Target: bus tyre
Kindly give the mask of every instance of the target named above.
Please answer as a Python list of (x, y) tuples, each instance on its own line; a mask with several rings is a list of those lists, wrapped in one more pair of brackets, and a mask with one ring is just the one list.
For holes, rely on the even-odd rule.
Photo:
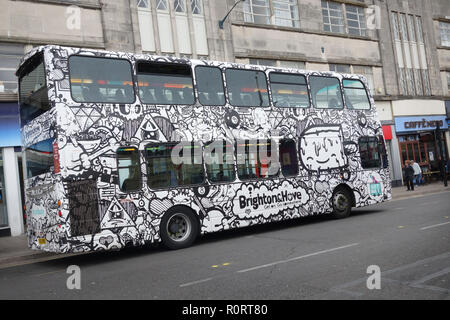
[(160, 228), (160, 234), (163, 245), (170, 249), (176, 250), (190, 246), (195, 240), (199, 231), (199, 227), (197, 219), (192, 211), (186, 208), (179, 207), (173, 210), (169, 210), (162, 218)]
[(334, 191), (332, 199), (332, 204), (333, 210), (332, 217), (336, 219), (341, 219), (349, 216), (351, 211), (352, 205), (352, 199), (350, 193), (347, 189), (343, 188), (339, 188)]

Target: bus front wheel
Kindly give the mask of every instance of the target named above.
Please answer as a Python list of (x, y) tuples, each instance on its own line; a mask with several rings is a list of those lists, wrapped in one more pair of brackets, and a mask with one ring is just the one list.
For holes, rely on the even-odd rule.
[(160, 234), (162, 243), (169, 249), (181, 249), (190, 246), (195, 240), (198, 234), (199, 226), (196, 218), (193, 212), (187, 208), (179, 207), (175, 209), (167, 212), (162, 218), (160, 228)]
[(333, 218), (339, 219), (344, 218), (349, 216), (351, 211), (352, 205), (352, 198), (349, 191), (347, 189), (343, 188), (337, 188), (333, 194), (332, 201), (333, 212), (332, 214)]

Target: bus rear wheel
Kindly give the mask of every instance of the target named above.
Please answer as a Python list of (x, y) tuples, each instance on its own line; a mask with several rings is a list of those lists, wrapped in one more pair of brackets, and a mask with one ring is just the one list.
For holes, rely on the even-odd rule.
[(333, 210), (332, 217), (336, 219), (341, 219), (349, 216), (351, 211), (352, 205), (352, 198), (349, 191), (347, 189), (343, 188), (337, 188), (333, 194), (332, 200), (332, 204)]
[(161, 240), (165, 247), (175, 250), (190, 246), (195, 240), (198, 234), (199, 226), (196, 218), (193, 212), (186, 208), (177, 208), (166, 213), (161, 220), (160, 231)]

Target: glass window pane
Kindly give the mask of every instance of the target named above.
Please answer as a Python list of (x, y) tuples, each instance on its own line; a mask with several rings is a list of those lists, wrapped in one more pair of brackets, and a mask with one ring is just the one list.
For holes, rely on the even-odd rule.
[(381, 166), (381, 160), (379, 151), (378, 140), (376, 137), (361, 137), (359, 140), (359, 147), (360, 151), (361, 161), (362, 168), (366, 169), (371, 168), (376, 168)]
[(121, 59), (99, 58), (95, 57), (79, 56), (70, 56), (69, 61), (70, 77), (72, 96), (76, 102), (107, 103), (133, 103), (135, 100), (135, 96), (132, 76), (131, 65), (129, 61)]
[(272, 144), (271, 140), (240, 140), (236, 142), (237, 160), (237, 165), (238, 175), (241, 180), (258, 179), (263, 179), (277, 176), (279, 171), (279, 164), (270, 161), (272, 154), (277, 155), (276, 148), (276, 143)]
[[(153, 189), (165, 188), (189, 185), (201, 184), (204, 180), (204, 176), (202, 160), (202, 152), (201, 145), (191, 142), (182, 143), (150, 144), (145, 147), (145, 151), (147, 166), (147, 182), (149, 187)], [(172, 152), (178, 156), (180, 161), (174, 161), (174, 157), (172, 157)]]
[(205, 160), (206, 170), (208, 178), (211, 182), (231, 182), (235, 180), (234, 161), (234, 152), (233, 145), (224, 141), (216, 141), (205, 146)]
[(281, 140), (280, 139), (279, 154), (281, 169), (282, 173), (284, 177), (294, 176), (298, 174), (298, 160), (297, 155), (296, 144), (294, 140), (290, 139), (285, 139)]
[(343, 82), (346, 105), (348, 109), (361, 109), (366, 110), (370, 109), (370, 104), (368, 96), (363, 83), (358, 80), (344, 80)]
[(117, 150), (118, 167), (119, 181), (119, 185), (121, 190), (126, 192), (139, 190), (141, 187), (141, 177), (139, 156), (139, 152), (137, 148), (131, 147), (124, 147)]
[(309, 107), (309, 100), (308, 91), (306, 83), (306, 79), (303, 75), (299, 75), (278, 73), (270, 73), (270, 81), (271, 85), (273, 102), (275, 107)]
[(21, 74), (19, 78), (20, 88), (19, 100), (20, 108), (20, 113), (21, 127), (22, 127), (35, 118), (50, 109), (50, 105), (48, 99), (48, 92), (46, 84), (46, 78), (44, 65), (41, 58), (39, 58), (30, 63), (27, 69), (21, 70)]
[(46, 173), (51, 171), (54, 164), (53, 155), (53, 143), (54, 139), (48, 139), (37, 143), (25, 149), (26, 171), (26, 178), (30, 178), (38, 175)]
[(310, 84), (312, 97), (313, 99), (313, 103), (316, 108), (324, 108), (343, 109), (343, 104), (342, 97), (340, 89), (339, 80), (336, 78), (316, 76), (312, 76), (309, 78)]
[(224, 90), (221, 71), (220, 68), (199, 66), (195, 68), (197, 86), (198, 90), (199, 100), (201, 104), (206, 105), (224, 105), (225, 101)]
[(264, 107), (269, 106), (269, 102), (267, 86), (265, 74), (261, 71), (247, 70), (227, 69), (226, 72), (227, 86), (227, 90), (230, 102), (233, 106), (262, 106)]
[(139, 62), (137, 68), (137, 73), (139, 92), (140, 97), (142, 102), (148, 104), (168, 104), (191, 105), (195, 102), (191, 69), (190, 65), (146, 62)]

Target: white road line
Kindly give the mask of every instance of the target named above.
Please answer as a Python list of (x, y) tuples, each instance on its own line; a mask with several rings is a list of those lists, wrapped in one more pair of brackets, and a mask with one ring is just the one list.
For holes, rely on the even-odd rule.
[(186, 287), (192, 285), (201, 283), (209, 281), (213, 279), (214, 278), (207, 278), (205, 279), (199, 280), (183, 284), (182, 284), (178, 287)]
[(358, 245), (360, 243), (353, 243), (348, 245), (320, 251), (289, 259), (277, 261), (270, 263), (241, 270), (237, 271), (237, 273), (243, 273), (260, 269), (273, 266), (279, 264), (287, 263), (290, 262), (302, 259), (309, 257), (318, 255), (335, 251), (347, 248)]
[(450, 220), (449, 222), (442, 223), (433, 225), (420, 228), (420, 230), (424, 230), (440, 226), (448, 224), (450, 224)]

